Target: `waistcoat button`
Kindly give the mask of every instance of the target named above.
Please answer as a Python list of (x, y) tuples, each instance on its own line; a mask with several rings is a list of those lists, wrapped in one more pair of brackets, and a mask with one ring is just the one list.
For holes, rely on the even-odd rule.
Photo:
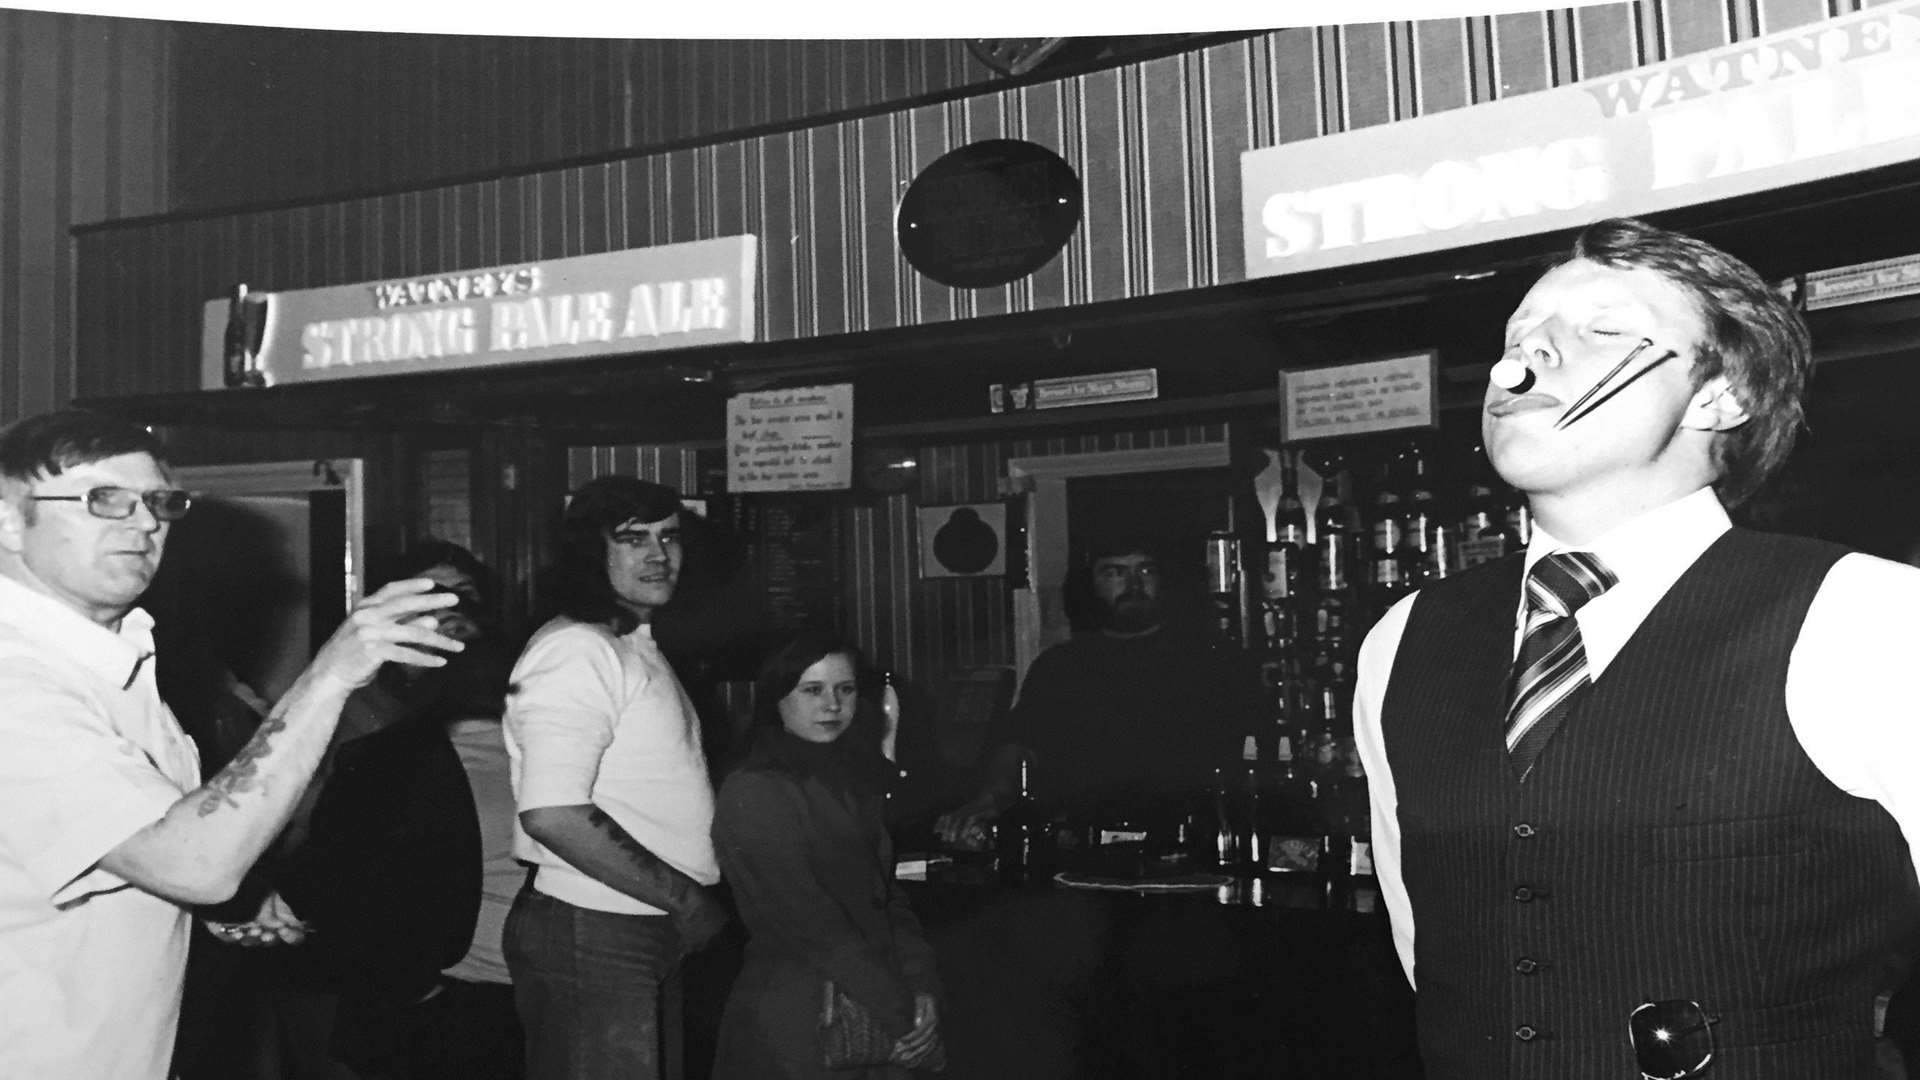
[(1523, 839), (1532, 838), (1536, 833), (1535, 827), (1528, 823), (1520, 823), (1513, 826), (1512, 830), (1513, 836)]
[(1535, 894), (1534, 890), (1528, 886), (1524, 885), (1514, 887), (1512, 895), (1515, 901), (1524, 903), (1530, 901), (1534, 898)]
[(1514, 970), (1522, 974), (1531, 974), (1536, 972), (1540, 966), (1537, 961), (1529, 957), (1522, 957), (1514, 964)]
[(1514, 1034), (1517, 1039), (1524, 1042), (1533, 1040), (1538, 1034), (1535, 1028), (1528, 1025), (1521, 1025), (1515, 1030)]

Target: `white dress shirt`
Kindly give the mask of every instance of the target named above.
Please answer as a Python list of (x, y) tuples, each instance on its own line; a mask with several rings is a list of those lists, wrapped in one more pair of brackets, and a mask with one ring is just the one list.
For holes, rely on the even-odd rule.
[[(1920, 678), (1920, 569), (1856, 552), (1842, 557), (1822, 582), (1791, 652), (1784, 697), (1793, 732), (1814, 765), (1842, 791), (1879, 802), (1894, 816), (1912, 849), (1920, 835), (1920, 723), (1915, 723)], [(1711, 488), (1704, 488), (1620, 525), (1579, 550), (1593, 551), (1617, 577), (1618, 584), (1580, 608), (1576, 616), (1592, 677), (1598, 678), (1670, 587), (1732, 524)], [(1397, 602), (1368, 633), (1359, 653), (1354, 713), (1355, 736), (1369, 783), (1375, 864), (1401, 962), (1413, 982), (1415, 918), (1402, 881), (1396, 793), (1379, 722), (1387, 685), (1415, 595)], [(1526, 569), (1551, 552), (1571, 549), (1537, 528), (1525, 556)], [(1524, 610), (1516, 604), (1514, 649), (1517, 656)]]

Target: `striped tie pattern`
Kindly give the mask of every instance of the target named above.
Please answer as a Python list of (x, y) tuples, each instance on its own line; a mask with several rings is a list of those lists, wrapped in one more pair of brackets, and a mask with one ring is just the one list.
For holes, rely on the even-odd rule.
[(1521, 647), (1513, 669), (1513, 689), (1506, 722), (1505, 740), (1515, 777), (1524, 780), (1545, 744), (1572, 708), (1580, 691), (1590, 684), (1584, 648), (1574, 614), (1580, 607), (1615, 584), (1616, 578), (1597, 557), (1585, 552), (1556, 552), (1536, 562), (1526, 582), (1527, 614)]

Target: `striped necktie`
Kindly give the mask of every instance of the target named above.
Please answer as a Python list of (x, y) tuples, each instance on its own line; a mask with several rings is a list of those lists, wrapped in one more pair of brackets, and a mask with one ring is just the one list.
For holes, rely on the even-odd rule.
[(1584, 552), (1556, 552), (1536, 562), (1528, 577), (1526, 622), (1521, 647), (1513, 669), (1513, 689), (1506, 721), (1505, 740), (1516, 779), (1525, 779), (1543, 747), (1575, 704), (1579, 693), (1590, 684), (1585, 653), (1575, 614), (1581, 606), (1610, 587), (1618, 580), (1594, 555)]

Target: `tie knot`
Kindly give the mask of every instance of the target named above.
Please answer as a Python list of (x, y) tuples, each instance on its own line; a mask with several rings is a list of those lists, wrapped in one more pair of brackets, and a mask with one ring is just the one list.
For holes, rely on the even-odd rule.
[(1563, 617), (1571, 616), (1590, 600), (1600, 595), (1616, 583), (1617, 579), (1597, 557), (1588, 552), (1555, 552), (1538, 561), (1531, 570), (1528, 581), (1529, 602), (1532, 607), (1547, 610)]

